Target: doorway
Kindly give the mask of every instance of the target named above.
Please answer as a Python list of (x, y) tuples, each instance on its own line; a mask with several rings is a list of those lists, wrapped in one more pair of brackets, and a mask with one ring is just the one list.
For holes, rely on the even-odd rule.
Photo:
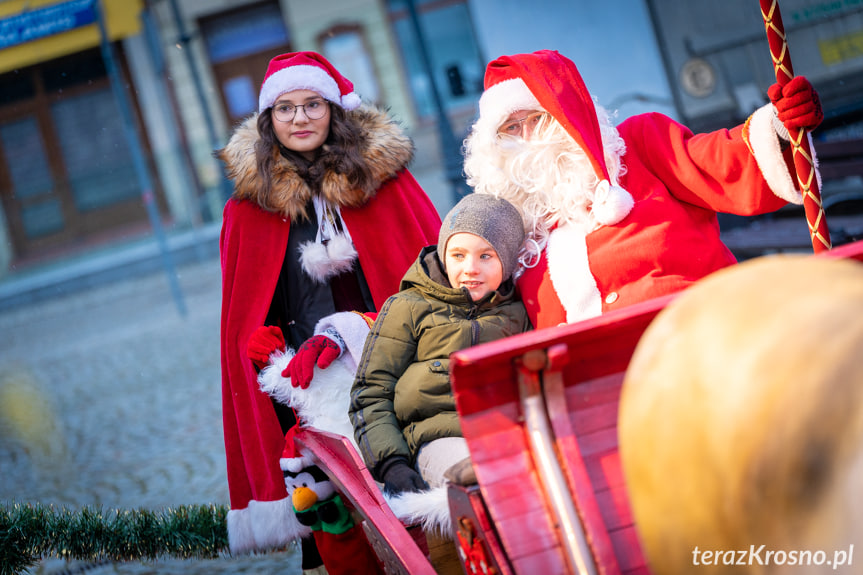
[[(147, 218), (119, 110), (99, 50), (93, 49), (5, 74), (0, 79), (0, 192), (16, 262), (60, 249), (66, 250), (137, 223), (146, 224)], [(165, 206), (159, 189), (155, 195)]]

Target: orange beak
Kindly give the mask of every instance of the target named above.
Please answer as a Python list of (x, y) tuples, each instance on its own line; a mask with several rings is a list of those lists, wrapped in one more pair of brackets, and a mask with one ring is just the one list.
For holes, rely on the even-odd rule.
[(293, 507), (298, 511), (303, 511), (310, 508), (317, 502), (318, 498), (316, 493), (308, 487), (298, 487), (293, 491), (292, 498)]

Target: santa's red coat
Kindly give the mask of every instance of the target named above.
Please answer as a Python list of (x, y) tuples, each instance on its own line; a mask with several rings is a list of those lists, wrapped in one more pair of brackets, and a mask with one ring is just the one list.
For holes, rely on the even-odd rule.
[(694, 135), (685, 127), (658, 113), (632, 117), (618, 127), (628, 150), (622, 158), (627, 170), (619, 182), (633, 197), (635, 203), (630, 213), (617, 224), (600, 227), (586, 235), (555, 229), (538, 265), (523, 274), (517, 283), (535, 329), (588, 318), (615, 309), (683, 289), (712, 272), (736, 262), (734, 257), (721, 241), (716, 211), (748, 216), (773, 211), (791, 201), (797, 201), (799, 195), (788, 182), (794, 181), (787, 155), (781, 151), (765, 114), (755, 113), (752, 123), (734, 129)]

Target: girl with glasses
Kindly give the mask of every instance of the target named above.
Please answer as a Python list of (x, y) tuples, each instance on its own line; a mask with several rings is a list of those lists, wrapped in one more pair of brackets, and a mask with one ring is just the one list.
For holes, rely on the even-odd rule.
[[(222, 351), (224, 426), (231, 507), (228, 519), (229, 543), (234, 554), (282, 546), (299, 534), (283, 476), (297, 462), (283, 456), (284, 436), (297, 422), (292, 410), (274, 402), (258, 388), (257, 372), (268, 364), (270, 352), (290, 346), (298, 352), (283, 374), (296, 386), (308, 386), (315, 365), (324, 369), (344, 351), (355, 321), (362, 338), (369, 329), (364, 317), (355, 312), (373, 313), (398, 289), (400, 280), (423, 247), (436, 241), (441, 221), (435, 207), (406, 168), (413, 155), (413, 143), (386, 113), (362, 103), (352, 84), (322, 56), (311, 51), (283, 54), (270, 61), (259, 95), (259, 111), (239, 126), (225, 148), (217, 152), (234, 184), (234, 194), (225, 207), (221, 244), (223, 274)], [(374, 572), (373, 557), (362, 567), (369, 550), (360, 526), (354, 526), (355, 537), (339, 533), (338, 549), (328, 549), (318, 540), (323, 563), (332, 575), (343, 568)], [(312, 539), (305, 537), (302, 568), (309, 570), (320, 566)], [(321, 319), (329, 316), (344, 324), (328, 330)]]

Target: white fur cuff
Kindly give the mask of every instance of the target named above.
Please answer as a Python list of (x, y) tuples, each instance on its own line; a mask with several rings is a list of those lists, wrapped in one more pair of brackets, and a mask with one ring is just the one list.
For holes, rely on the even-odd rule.
[(280, 548), (295, 539), (311, 535), (311, 529), (299, 523), (294, 512), (290, 498), (286, 498), (274, 501), (250, 501), (248, 507), (238, 510), (229, 510), (227, 517), (227, 527), (230, 552), (235, 555)]
[(773, 193), (778, 197), (790, 203), (797, 204), (802, 204), (802, 195), (796, 186), (793, 178), (787, 167), (780, 145), (779, 139), (773, 123), (774, 112), (772, 104), (767, 104), (754, 112), (751, 118), (749, 126), (749, 143), (757, 163), (764, 178)]

